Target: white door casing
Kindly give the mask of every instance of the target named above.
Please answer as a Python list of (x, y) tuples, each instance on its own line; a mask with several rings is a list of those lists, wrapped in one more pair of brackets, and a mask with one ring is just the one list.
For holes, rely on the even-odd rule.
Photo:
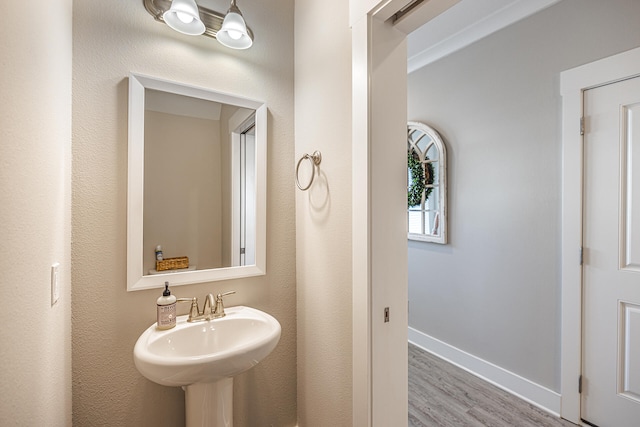
[[(406, 237), (406, 142), (407, 102), (407, 58), (406, 35), (428, 20), (455, 4), (458, 0), (432, 0), (422, 3), (395, 25), (390, 18), (408, 4), (410, 0), (351, 0), (352, 58), (353, 182), (352, 221), (353, 281), (353, 426), (402, 426), (408, 423), (407, 333), (408, 329), (408, 291)], [(389, 307), (389, 321), (385, 322), (384, 311)]]
[[(405, 208), (406, 204), (406, 129), (406, 35), (394, 29), (390, 24), (368, 16), (353, 26), (354, 59), (353, 72), (353, 202), (352, 206), (353, 254), (353, 425), (357, 427), (366, 426), (406, 426), (408, 409), (407, 298), (408, 293)], [(389, 322), (385, 321), (385, 308), (389, 308)], [(401, 85), (404, 89), (396, 92), (395, 84)]]
[(563, 193), (562, 202), (562, 307), (561, 406), (561, 417), (579, 424), (581, 415), (581, 401), (578, 387), (581, 371), (582, 325), (582, 272), (581, 259), (583, 223), (583, 139), (581, 129), (583, 110), (583, 97), (586, 90), (594, 88), (640, 75), (640, 47), (623, 53), (566, 71), (561, 74), (561, 88), (563, 103), (562, 153), (563, 157), (562, 184)]

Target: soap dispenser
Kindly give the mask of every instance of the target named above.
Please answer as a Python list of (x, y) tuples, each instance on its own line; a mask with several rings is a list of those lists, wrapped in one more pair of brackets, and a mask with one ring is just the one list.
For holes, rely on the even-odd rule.
[(172, 295), (169, 289), (169, 283), (165, 281), (165, 289), (163, 292), (162, 296), (157, 299), (157, 329), (163, 330), (172, 328), (176, 326), (176, 297)]

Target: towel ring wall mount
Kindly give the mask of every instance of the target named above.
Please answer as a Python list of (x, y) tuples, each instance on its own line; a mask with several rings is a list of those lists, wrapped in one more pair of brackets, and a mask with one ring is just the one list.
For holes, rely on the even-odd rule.
[[(315, 151), (311, 155), (306, 153), (298, 160), (296, 168), (295, 177), (297, 187), (301, 190), (304, 191), (308, 190), (312, 184), (315, 177), (315, 168), (320, 165), (322, 158), (320, 151)], [(304, 187), (300, 184), (299, 175), (299, 170), (301, 163), (305, 160), (311, 161), (312, 167), (312, 172), (311, 177), (308, 184)]]

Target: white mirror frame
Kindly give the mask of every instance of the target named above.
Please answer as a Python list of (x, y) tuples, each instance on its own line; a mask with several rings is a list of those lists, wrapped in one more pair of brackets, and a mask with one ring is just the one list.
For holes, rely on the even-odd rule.
[(438, 176), (439, 187), (438, 196), (439, 215), (440, 227), (442, 231), (439, 235), (414, 233), (407, 233), (408, 240), (446, 244), (448, 241), (448, 218), (447, 197), (447, 164), (446, 147), (439, 133), (434, 129), (424, 123), (409, 121), (408, 128), (417, 129), (430, 137), (438, 152), (439, 159)]
[[(163, 287), (166, 280), (173, 286), (241, 278), (266, 274), (266, 234), (267, 126), (267, 108), (266, 103), (202, 88), (138, 74), (130, 73), (129, 80), (128, 173), (127, 217), (127, 291), (131, 291)], [(150, 89), (248, 108), (255, 110), (256, 130), (256, 241), (255, 265), (165, 273), (167, 274), (144, 275), (143, 266), (143, 216), (144, 172), (144, 135), (145, 89)]]

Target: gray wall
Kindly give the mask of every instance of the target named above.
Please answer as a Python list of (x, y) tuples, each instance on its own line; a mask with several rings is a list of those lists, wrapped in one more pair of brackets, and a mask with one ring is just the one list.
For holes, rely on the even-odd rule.
[(640, 0), (564, 0), (556, 5), (409, 75), (408, 119), (430, 124), (439, 131), (447, 143), (449, 166), (449, 221), (450, 243), (444, 246), (430, 243), (409, 242), (409, 326), (555, 391), (560, 391), (560, 285), (561, 151), (561, 98), (559, 94), (559, 74), (564, 70), (640, 46)]

